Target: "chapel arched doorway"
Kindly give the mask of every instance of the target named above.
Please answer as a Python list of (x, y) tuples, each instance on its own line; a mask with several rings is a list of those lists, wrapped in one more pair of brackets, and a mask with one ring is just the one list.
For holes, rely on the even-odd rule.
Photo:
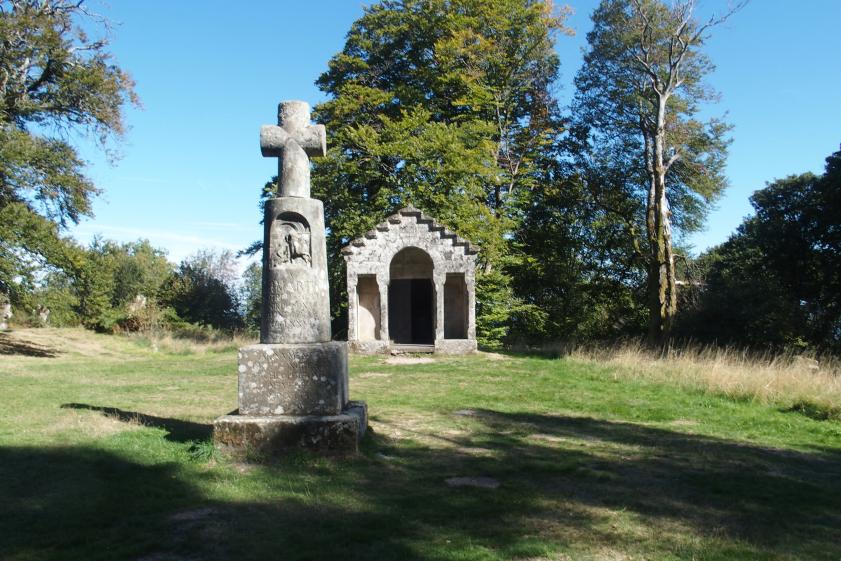
[(433, 279), (433, 261), (425, 251), (415, 247), (407, 247), (395, 254), (389, 266), (388, 312), (388, 331), (390, 339), (396, 344), (415, 345), (432, 345), (435, 341), (435, 299)]

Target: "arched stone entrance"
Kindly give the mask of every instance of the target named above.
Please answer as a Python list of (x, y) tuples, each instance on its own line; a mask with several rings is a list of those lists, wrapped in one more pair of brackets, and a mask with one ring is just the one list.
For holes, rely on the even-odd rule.
[(461, 238), (414, 207), (402, 209), (362, 237), (352, 241), (343, 251), (347, 267), (348, 311), (348, 340), (352, 349), (361, 352), (383, 352), (391, 350), (433, 351), (451, 353), (464, 353), (476, 350), (475, 329), (475, 262), (479, 250), (469, 242)]
[(433, 280), (434, 265), (431, 257), (423, 250), (412, 246), (401, 250), (392, 258), (389, 269), (388, 322), (391, 340), (397, 345), (433, 345), (435, 338), (435, 300)]

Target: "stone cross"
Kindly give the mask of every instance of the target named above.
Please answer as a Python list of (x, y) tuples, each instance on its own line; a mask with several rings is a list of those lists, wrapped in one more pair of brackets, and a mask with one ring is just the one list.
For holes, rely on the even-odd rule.
[(307, 102), (286, 100), (278, 105), (278, 126), (263, 126), (259, 135), (263, 157), (279, 157), (279, 196), (265, 201), (262, 286), (262, 305), (260, 343), (240, 348), (238, 356), (238, 411), (220, 418), (214, 423), (214, 440), (217, 446), (234, 449), (244, 456), (249, 450), (262, 454), (274, 454), (284, 449), (304, 447), (324, 451), (355, 451), (367, 425), (367, 410), (364, 403), (348, 401), (347, 343), (331, 340), (330, 305), (323, 203), (310, 197), (310, 156), (326, 155), (326, 134), (324, 126), (310, 124), (310, 110)]
[(310, 108), (308, 103), (301, 101), (284, 101), (278, 105), (278, 126), (270, 125), (262, 125), (260, 133), (260, 144), (263, 157), (279, 157), (279, 197), (293, 197), (310, 198), (310, 167), (309, 157), (326, 155), (326, 133), (324, 125), (310, 125)]

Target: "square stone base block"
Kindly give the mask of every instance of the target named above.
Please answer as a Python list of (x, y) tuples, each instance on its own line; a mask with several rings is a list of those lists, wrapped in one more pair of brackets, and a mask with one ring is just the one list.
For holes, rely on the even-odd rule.
[(252, 452), (262, 455), (277, 455), (292, 449), (307, 449), (319, 452), (353, 453), (358, 451), (358, 445), (367, 428), (367, 404), (359, 401), (350, 401), (340, 414), (328, 416), (255, 416), (232, 414), (215, 419), (213, 436), (215, 445), (220, 449), (240, 453)]
[(257, 344), (240, 348), (238, 355), (238, 412), (244, 416), (289, 416), (293, 417), (311, 415), (324, 416), (339, 415), (348, 401), (348, 381), (347, 346), (345, 342), (332, 341), (321, 343), (289, 344)]

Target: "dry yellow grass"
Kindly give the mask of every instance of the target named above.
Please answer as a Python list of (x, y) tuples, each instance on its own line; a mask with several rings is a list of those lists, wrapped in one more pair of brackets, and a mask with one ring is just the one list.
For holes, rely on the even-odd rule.
[(134, 350), (137, 355), (137, 350), (126, 347), (121, 339), (107, 335), (97, 334), (81, 328), (20, 328), (12, 330), (0, 332), (0, 355), (5, 355), (5, 360), (11, 360), (11, 357), (27, 359), (32, 358), (42, 358), (60, 355), (66, 355), (89, 358), (102, 357), (125, 356), (127, 352)]
[(570, 354), (571, 359), (600, 364), (609, 367), (615, 377), (636, 378), (673, 383), (731, 397), (801, 409), (814, 416), (841, 419), (841, 365), (837, 360), (829, 359), (818, 360), (812, 357), (793, 355), (756, 356), (730, 348), (702, 347), (674, 348), (663, 354), (654, 353), (638, 345), (627, 343), (614, 348), (577, 349)]
[(161, 351), (177, 355), (215, 353), (238, 349), (244, 346), (256, 343), (256, 339), (240, 335), (229, 336), (223, 335), (205, 340), (198, 340), (187, 337), (165, 333), (158, 335), (146, 337), (141, 337), (154, 352)]
[(0, 354), (31, 361), (31, 357), (45, 357), (63, 355), (91, 358), (116, 357), (120, 359), (146, 357), (144, 346), (156, 352), (178, 355), (200, 355), (230, 351), (257, 342), (256, 338), (240, 334), (232, 336), (224, 333), (210, 332), (199, 337), (181, 333), (175, 334), (163, 331), (150, 334), (127, 334), (117, 335), (97, 334), (82, 328), (18, 328), (0, 333)]

